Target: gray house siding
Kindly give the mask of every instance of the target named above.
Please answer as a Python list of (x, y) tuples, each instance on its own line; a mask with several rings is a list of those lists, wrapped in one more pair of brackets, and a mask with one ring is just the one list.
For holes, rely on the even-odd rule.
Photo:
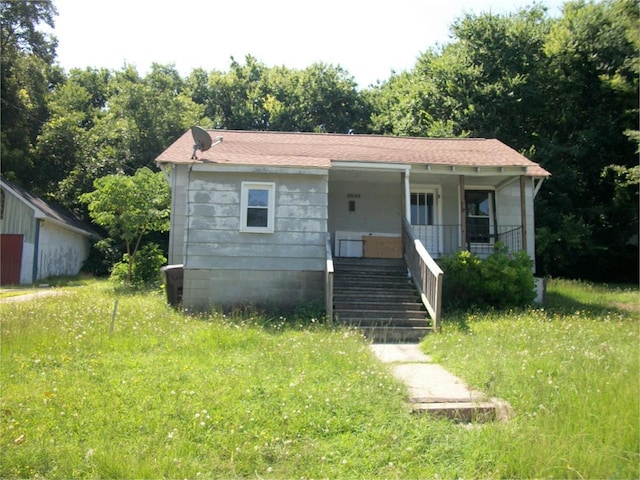
[[(393, 234), (400, 234), (402, 225), (402, 180), (400, 172), (343, 172), (330, 172), (330, 183), (329, 208), (331, 212), (329, 226), (330, 232), (341, 231), (363, 232)], [(350, 202), (352, 202), (353, 211), (350, 211)]]
[[(218, 172), (193, 171), (187, 173), (189, 189), (179, 190), (184, 193), (184, 218), (183, 239), (172, 238), (172, 261), (185, 265), (183, 302), (185, 307), (201, 309), (213, 305), (224, 307), (245, 303), (249, 291), (255, 305), (275, 306), (322, 300), (326, 254), (326, 237), (328, 213), (327, 171), (314, 171), (304, 174), (297, 170), (287, 174), (286, 169), (258, 172), (248, 168), (246, 172)], [(271, 182), (275, 183), (274, 233), (241, 233), (241, 204), (242, 182)], [(185, 247), (181, 262), (176, 262), (180, 243)]]
[[(496, 190), (496, 206), (498, 221), (505, 225), (522, 225), (522, 214), (520, 182), (518, 178)], [(531, 259), (535, 259), (534, 207), (534, 187), (533, 180), (529, 178), (525, 180), (525, 206), (526, 238), (527, 252)]]
[(171, 206), (170, 221), (171, 227), (169, 239), (168, 260), (168, 264), (180, 264), (183, 262), (184, 248), (184, 238), (186, 215), (186, 196), (188, 177), (188, 166), (184, 165), (173, 165), (170, 175), (170, 185), (172, 193), (171, 198)]

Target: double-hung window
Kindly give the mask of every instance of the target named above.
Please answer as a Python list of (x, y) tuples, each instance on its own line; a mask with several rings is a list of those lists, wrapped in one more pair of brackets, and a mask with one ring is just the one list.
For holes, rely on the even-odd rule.
[(474, 243), (492, 243), (494, 219), (493, 204), (493, 192), (481, 190), (467, 190), (465, 193), (466, 201), (467, 221), (467, 233), (468, 241)]
[(240, 231), (251, 233), (273, 233), (274, 229), (275, 191), (275, 183), (271, 182), (242, 182), (241, 201), (241, 220)]

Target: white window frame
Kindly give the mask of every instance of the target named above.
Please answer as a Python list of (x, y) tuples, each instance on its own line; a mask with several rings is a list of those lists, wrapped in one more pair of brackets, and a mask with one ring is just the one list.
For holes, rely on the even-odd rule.
[[(442, 219), (441, 185), (417, 185), (412, 187), (410, 191), (410, 195), (418, 194), (433, 195), (433, 199), (432, 214), (433, 216), (431, 225), (427, 223), (423, 225), (411, 223), (415, 232), (422, 232), (418, 234), (424, 236), (420, 239), (431, 255), (436, 257), (440, 256), (443, 250), (444, 240), (444, 228), (442, 228)], [(411, 197), (408, 204), (411, 209)], [(412, 220), (410, 213), (409, 220)]]
[[(241, 203), (240, 226), (240, 232), (247, 233), (274, 233), (275, 213), (275, 182), (241, 182)], [(267, 221), (267, 226), (263, 227), (247, 226), (247, 212), (249, 208), (256, 208), (249, 205), (249, 194), (250, 190), (268, 190)]]

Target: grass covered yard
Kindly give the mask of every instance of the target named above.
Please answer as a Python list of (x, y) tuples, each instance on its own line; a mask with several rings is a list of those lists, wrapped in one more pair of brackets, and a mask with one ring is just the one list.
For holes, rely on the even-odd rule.
[[(639, 343), (637, 289), (614, 289), (558, 280), (549, 286), (549, 303), (544, 310), (454, 316), (446, 320), (443, 333), (426, 338), (423, 349), (475, 386), (512, 403), (516, 416), (507, 423), (470, 427), (408, 413), (404, 388), (377, 362), (362, 339), (349, 331), (325, 327), (316, 319), (249, 318), (189, 317), (166, 308), (161, 294), (116, 295), (107, 282), (89, 282), (61, 296), (1, 305), (0, 477), (93, 478), (311, 478), (554, 477), (558, 478), (639, 477)], [(110, 334), (116, 297), (119, 305)]]

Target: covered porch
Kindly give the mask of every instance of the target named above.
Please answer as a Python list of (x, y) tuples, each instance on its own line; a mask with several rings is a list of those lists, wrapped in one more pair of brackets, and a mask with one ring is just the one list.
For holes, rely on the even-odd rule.
[(403, 220), (407, 221), (414, 235), (434, 259), (465, 250), (484, 256), (490, 254), (499, 242), (510, 252), (526, 250), (531, 258), (535, 258), (533, 200), (542, 182), (526, 175), (526, 169), (522, 167), (455, 167), (441, 167), (351, 163), (343, 162), (339, 165), (333, 165), (329, 173), (328, 227), (330, 235), (333, 255), (339, 257), (401, 258)]
[(439, 328), (443, 274), (435, 259), (465, 249), (483, 256), (490, 254), (499, 242), (511, 252), (524, 250), (534, 259), (533, 200), (542, 182), (526, 175), (526, 168), (520, 167), (475, 168), (471, 167), (441, 167), (374, 164), (359, 164), (344, 162), (340, 165), (333, 165), (329, 173), (327, 257), (327, 313), (333, 316), (333, 257), (344, 257), (402, 259), (405, 263), (422, 302), (432, 320), (433, 329)]

